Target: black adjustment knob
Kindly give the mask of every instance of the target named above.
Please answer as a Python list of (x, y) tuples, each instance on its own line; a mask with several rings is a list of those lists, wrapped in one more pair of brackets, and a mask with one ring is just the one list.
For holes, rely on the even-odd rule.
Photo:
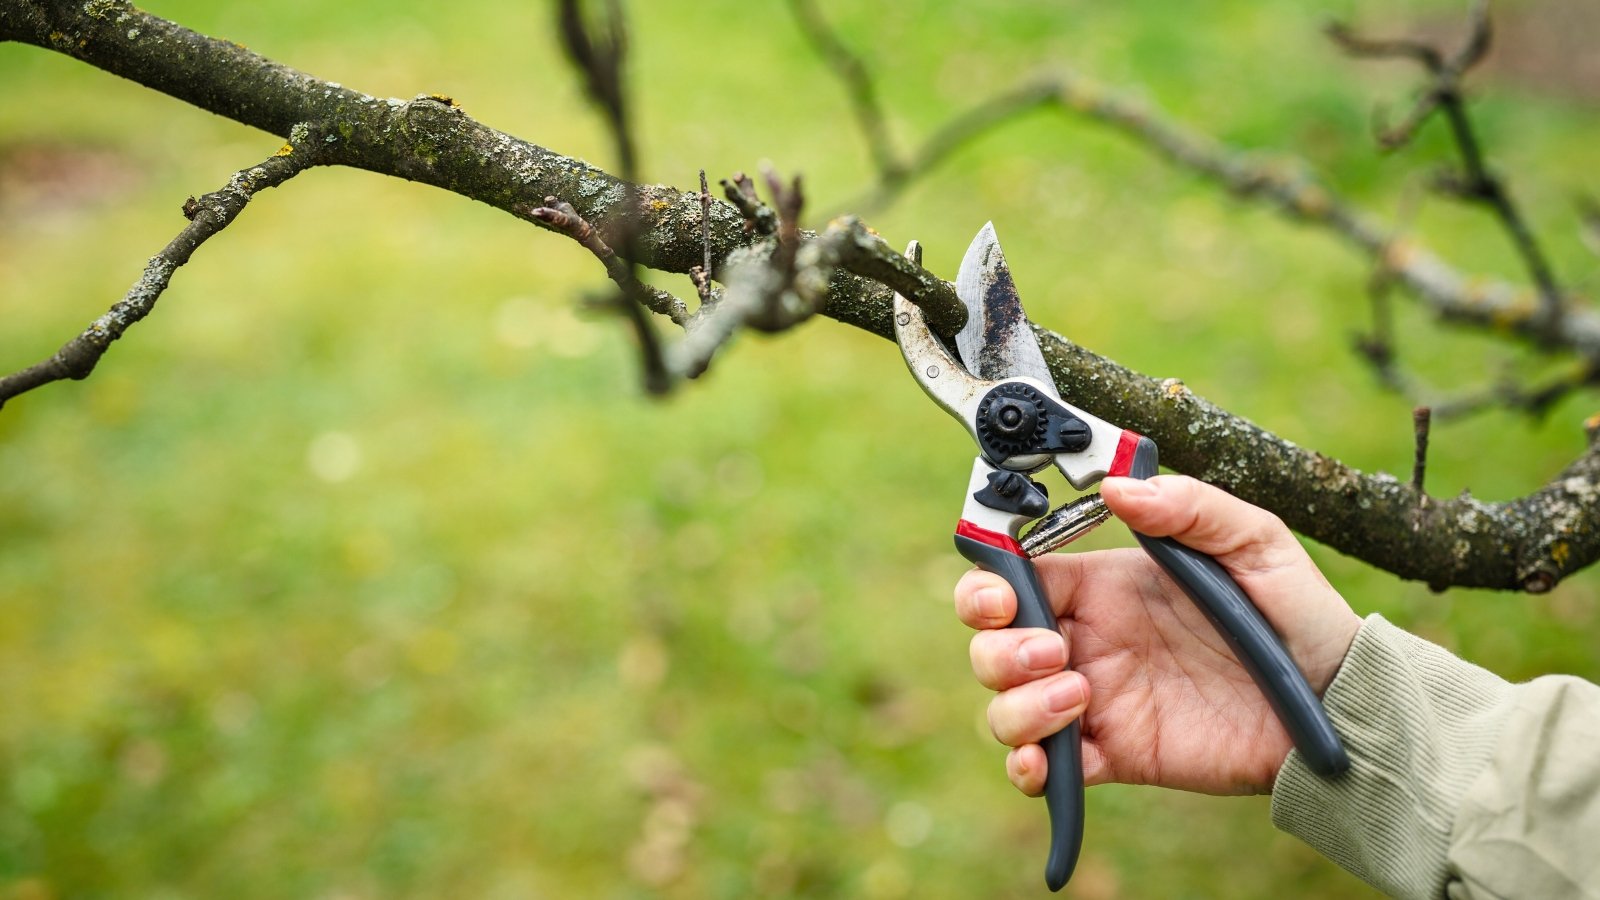
[(1025, 405), (1015, 397), (1006, 397), (988, 411), (990, 424), (994, 424), (994, 429), (1007, 437), (1013, 437), (1034, 433), (1034, 424), (1038, 424), (1038, 412), (1033, 403)]
[(1021, 382), (1007, 382), (995, 386), (980, 402), (974, 425), (981, 449), (996, 464), (1015, 456), (1041, 452), (1049, 439), (1047, 398), (1035, 389)]
[(1031, 403), (1025, 403), (1016, 398), (1000, 398), (989, 410), (989, 420), (996, 433), (1006, 437), (1031, 436), (1037, 424), (1037, 407)]

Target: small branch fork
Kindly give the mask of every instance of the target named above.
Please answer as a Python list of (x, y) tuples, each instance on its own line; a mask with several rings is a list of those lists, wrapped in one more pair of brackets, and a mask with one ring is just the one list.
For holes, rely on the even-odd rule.
[(807, 41), (836, 78), (843, 83), (850, 98), (852, 112), (868, 146), (875, 170), (875, 188), (849, 206), (869, 213), (885, 208), (914, 180), (937, 166), (958, 149), (1015, 117), (1048, 104), (1056, 96), (1052, 84), (1027, 84), (998, 96), (945, 124), (911, 155), (901, 155), (891, 140), (886, 116), (874, 82), (864, 62), (847, 45), (819, 11), (814, 0), (789, 0), (789, 8)]
[(1537, 289), (1540, 301), (1540, 329), (1554, 336), (1564, 311), (1564, 297), (1553, 271), (1528, 222), (1512, 198), (1502, 178), (1490, 169), (1470, 114), (1463, 83), (1467, 73), (1485, 58), (1494, 40), (1488, 0), (1477, 0), (1472, 10), (1468, 37), (1453, 54), (1426, 43), (1409, 39), (1375, 39), (1361, 36), (1345, 23), (1332, 23), (1326, 34), (1351, 57), (1374, 59), (1405, 59), (1419, 64), (1432, 78), (1407, 115), (1395, 126), (1386, 125), (1380, 112), (1375, 118), (1378, 142), (1391, 151), (1410, 143), (1419, 129), (1436, 113), (1444, 114), (1460, 158), (1460, 170), (1439, 172), (1433, 186), (1451, 196), (1487, 207), (1503, 225)]
[[(668, 364), (678, 377), (692, 378), (704, 373), (715, 353), (744, 326), (773, 334), (793, 327), (816, 315), (828, 301), (828, 281), (836, 265), (817, 258), (816, 246), (821, 239), (805, 242), (799, 224), (805, 201), (800, 176), (796, 176), (786, 185), (773, 169), (763, 172), (773, 204), (772, 208), (761, 202), (750, 179), (742, 173), (721, 183), (745, 216), (746, 229), (753, 234), (771, 235), (756, 250), (729, 259), (723, 279), (726, 288), (720, 300), (713, 305), (703, 304), (686, 329), (684, 340), (673, 347)], [(820, 279), (821, 290), (813, 289)], [(827, 271), (818, 275), (819, 266)]]
[(739, 211), (743, 219), (746, 234), (761, 237), (772, 235), (777, 229), (778, 222), (776, 213), (760, 200), (752, 180), (744, 172), (738, 172), (731, 179), (723, 179), (720, 183), (726, 197)]
[(201, 245), (231, 224), (258, 191), (278, 186), (316, 164), (322, 142), (317, 130), (302, 124), (291, 131), (291, 139), (277, 153), (256, 165), (236, 172), (222, 188), (198, 198), (190, 197), (181, 210), (190, 223), (149, 261), (143, 273), (122, 299), (47, 359), (12, 374), (0, 376), (0, 407), (17, 395), (55, 381), (88, 377), (114, 341), (151, 312), (177, 269), (186, 264)]
[[(790, 329), (814, 317), (828, 302), (834, 273), (848, 265), (884, 268), (874, 255), (899, 257), (855, 218), (836, 220), (819, 236), (800, 229), (806, 197), (798, 174), (786, 183), (770, 166), (762, 172), (771, 205), (761, 201), (754, 182), (742, 172), (720, 182), (725, 195), (743, 216), (745, 233), (760, 243), (725, 262), (720, 296), (713, 285), (709, 184), (702, 169), (699, 197), (703, 261), (688, 271), (701, 303), (692, 316), (684, 303), (666, 292), (640, 283), (626, 252), (621, 260), (572, 206), (552, 196), (529, 215), (578, 241), (602, 262), (613, 281), (643, 306), (665, 314), (685, 331), (683, 340), (663, 351), (647, 321), (635, 323), (646, 358), (646, 381), (652, 393), (665, 393), (675, 381), (703, 375), (717, 351), (745, 327), (771, 334)], [(589, 33), (576, 0), (561, 0), (561, 29), (570, 59), (583, 75), (590, 99), (605, 110), (624, 161), (624, 179), (633, 182), (631, 142), (620, 61), (627, 40), (618, 0), (608, 0), (608, 36), (598, 39)], [(848, 74), (859, 123), (869, 133), (875, 160), (887, 175), (899, 171), (875, 95), (863, 64), (833, 35), (810, 0), (791, 0), (791, 8), (815, 46)], [(625, 215), (621, 233), (630, 235), (636, 225)], [(915, 281), (925, 287), (938, 281), (928, 276)], [(631, 200), (623, 209), (636, 209)]]
[(553, 196), (546, 196), (543, 206), (530, 210), (530, 217), (571, 238), (590, 252), (603, 264), (607, 274), (624, 294), (642, 304), (652, 312), (665, 316), (675, 324), (683, 327), (691, 317), (684, 303), (667, 292), (639, 281), (636, 276), (636, 269), (621, 258), (601, 237), (598, 231), (577, 213), (571, 205)]

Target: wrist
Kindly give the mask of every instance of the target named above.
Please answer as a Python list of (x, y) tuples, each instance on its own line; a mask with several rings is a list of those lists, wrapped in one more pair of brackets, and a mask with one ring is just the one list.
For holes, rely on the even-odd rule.
[(1302, 666), (1309, 685), (1319, 697), (1323, 696), (1337, 675), (1347, 656), (1364, 622), (1338, 597), (1338, 612), (1322, 630), (1321, 638)]

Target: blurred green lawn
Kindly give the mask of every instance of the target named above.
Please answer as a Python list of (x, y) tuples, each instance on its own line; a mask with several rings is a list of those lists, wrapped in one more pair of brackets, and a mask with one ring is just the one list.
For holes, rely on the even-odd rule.
[[(971, 445), (913, 386), (891, 344), (824, 320), (777, 339), (741, 338), (704, 381), (659, 404), (642, 397), (624, 329), (573, 312), (603, 276), (581, 250), (463, 198), (355, 171), (317, 170), (266, 194), (179, 273), (156, 313), (114, 348), (92, 378), (19, 398), (0, 419), (0, 897), (1040, 897), (1046, 813), (1008, 787), (947, 594), (964, 565), (948, 545)], [(1367, 469), (1409, 469), (1409, 404), (1377, 390), (1347, 341), (1366, 321), (1363, 264), (1326, 239), (1230, 201), (1091, 125), (1041, 115), (980, 141), (871, 221), (894, 245), (921, 238), (932, 268), (949, 276), (974, 230), (995, 219), (1033, 317), (1144, 373), (1170, 377), (1292, 439)], [(1407, 154), (1378, 157), (1366, 125), (1375, 100), (1403, 101), (1414, 79), (1399, 67), (1354, 67), (1325, 46), (1304, 3), (1236, 0), (1198, 5), (938, 1), (921, 4), (824, 4), (849, 41), (869, 52), (902, 145), (1016, 78), (1054, 64), (1141, 86), (1157, 104), (1239, 146), (1295, 148), (1366, 205), (1393, 214), (1445, 148), (1435, 127)], [(177, 208), (280, 142), (35, 48), (0, 46), (0, 147), (93, 152), (98, 175), (69, 189), (0, 198), (0, 369), (43, 357), (112, 302), (181, 223)], [(803, 173), (819, 211), (857, 196), (869, 169), (838, 84), (823, 76), (780, 2), (635, 2), (634, 73), (647, 178), (686, 186), (760, 164)], [(484, 122), (604, 166), (608, 145), (561, 58), (543, 5), (507, 1), (226, 4), (165, 0), (151, 11), (380, 96), (446, 92)], [(1096, 788), (1074, 897), (1345, 897), (1367, 890), (1268, 823), (1268, 801)], [(1600, 678), (1599, 576), (1586, 572), (1545, 597), (1425, 590), (1311, 546), (1345, 596), (1515, 679), (1558, 670)], [(1593, 188), (1593, 106), (1489, 82), (1480, 109), (1493, 156), (1513, 172), (1563, 274), (1591, 285), (1596, 262), (1576, 240), (1569, 193)], [(1529, 492), (1579, 452), (1590, 396), (1565, 401), (1541, 427), (1501, 412), (1437, 428), (1429, 473), (1433, 492), (1503, 499)], [(1482, 384), (1521, 353), (1476, 336), (1441, 332), (1402, 306), (1402, 354), (1440, 384)], [(1472, 272), (1518, 275), (1503, 238), (1478, 214), (1429, 201), (1416, 219), (1431, 241)], [(1455, 15), (1463, 3), (1336, 0), (1324, 12), (1387, 24)], [(1112, 526), (1092, 546), (1128, 543)]]

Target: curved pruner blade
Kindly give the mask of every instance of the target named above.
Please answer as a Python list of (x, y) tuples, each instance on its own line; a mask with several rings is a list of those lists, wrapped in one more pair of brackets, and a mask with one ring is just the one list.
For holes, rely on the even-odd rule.
[(968, 312), (966, 323), (956, 337), (956, 346), (968, 370), (979, 377), (996, 381), (1019, 377), (1030, 378), (1050, 387), (1053, 394), (1059, 393), (1022, 306), (1019, 294), (1003, 255), (994, 227), (991, 221), (981, 229), (968, 248), (958, 271), (955, 290)]

